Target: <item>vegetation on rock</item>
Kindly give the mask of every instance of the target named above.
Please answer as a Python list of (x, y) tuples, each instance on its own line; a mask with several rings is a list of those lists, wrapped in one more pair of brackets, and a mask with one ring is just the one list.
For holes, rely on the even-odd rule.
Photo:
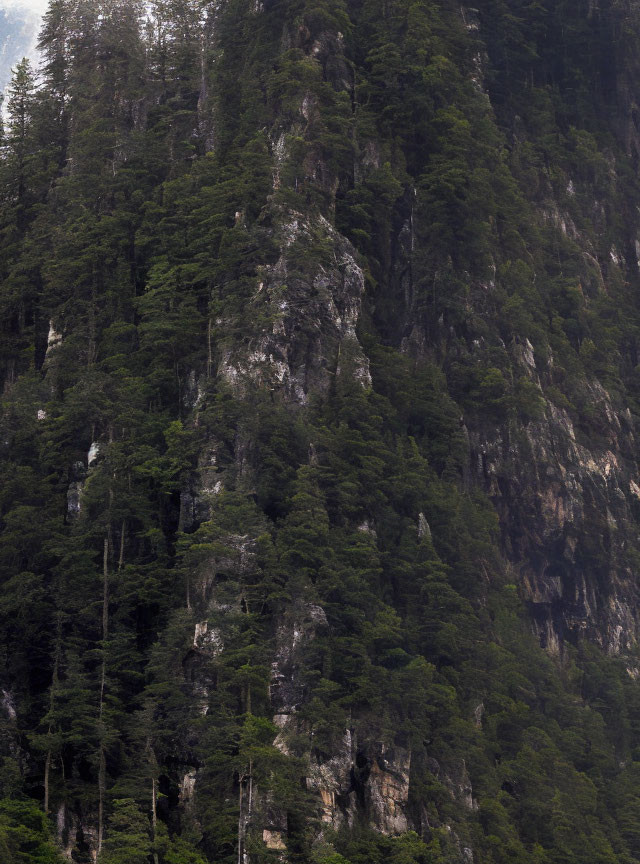
[(12, 864), (267, 864), (629, 864), (640, 859), (639, 537), (640, 493), (634, 432), (640, 408), (640, 199), (637, 119), (640, 10), (635, 0), (480, 0), (473, 10), (445, 0), (152, 0), (51, 0), (40, 35), (41, 73), (20, 62), (7, 89), (0, 163), (0, 474), (0, 858)]

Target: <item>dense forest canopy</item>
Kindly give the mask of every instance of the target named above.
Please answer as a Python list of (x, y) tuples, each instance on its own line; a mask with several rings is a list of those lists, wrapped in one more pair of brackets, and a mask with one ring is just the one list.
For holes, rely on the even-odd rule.
[(51, 0), (39, 37), (40, 66), (18, 62), (6, 91), (0, 150), (0, 859), (8, 864), (297, 864), (630, 864), (640, 860), (640, 558), (637, 424), (640, 413), (640, 4), (635, 0), (478, 0), (474, 9), (439, 0)]

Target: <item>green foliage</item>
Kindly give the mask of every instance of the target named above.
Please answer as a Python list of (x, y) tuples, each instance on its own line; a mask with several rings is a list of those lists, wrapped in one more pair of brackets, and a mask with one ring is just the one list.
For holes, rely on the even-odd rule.
[(426, 844), (415, 832), (409, 832), (400, 837), (394, 837), (390, 838), (373, 835), (367, 832), (360, 837), (353, 839), (345, 837), (338, 837), (335, 845), (349, 857), (339, 855), (318, 858), (319, 862), (333, 864), (342, 864), (346, 861), (350, 864), (369, 864), (382, 864), (382, 862), (392, 862), (392, 864), (440, 864), (447, 860), (441, 853), (441, 845), (437, 836)]
[(149, 833), (149, 822), (145, 815), (140, 810), (133, 799), (118, 799), (113, 802), (113, 814), (110, 821), (110, 830), (101, 857), (105, 864), (144, 864), (148, 861), (151, 850), (151, 843)]
[(60, 864), (63, 860), (50, 836), (46, 818), (33, 802), (3, 799), (0, 803), (0, 853), (5, 864)]
[[(53, 0), (41, 30), (42, 77), (20, 62), (9, 89), (0, 163), (0, 367), (3, 389), (0, 425), (0, 691), (0, 858), (8, 864), (59, 864), (49, 833), (51, 813), (78, 829), (76, 859), (89, 860), (100, 820), (101, 864), (196, 864), (279, 860), (283, 851), (293, 864), (454, 864), (467, 846), (481, 864), (627, 864), (640, 856), (639, 693), (623, 664), (579, 640), (553, 662), (535, 641), (509, 565), (538, 531), (536, 513), (512, 514), (498, 477), (489, 477), (490, 502), (469, 447), (496, 440), (505, 452), (556, 411), (582, 441), (611, 449), (610, 405), (593, 402), (601, 384), (626, 424), (638, 413), (638, 186), (631, 134), (618, 136), (637, 76), (638, 28), (625, 5), (481, 0), (476, 11), (444, 3), (232, 0), (224, 5), (178, 1), (71, 3)], [(394, 837), (373, 831), (367, 780), (392, 750), (411, 754), (408, 799), (397, 805), (415, 829)], [(638, 567), (632, 542), (613, 561), (611, 519), (583, 495), (591, 532), (576, 546), (575, 561), (598, 580)], [(337, 759), (353, 771), (335, 807), (350, 807), (350, 827), (333, 835), (321, 821), (319, 798), (309, 779)], [(295, 405), (242, 374), (248, 356), (284, 369), (304, 395)], [(356, 310), (345, 286), (361, 277), (334, 228), (352, 241), (367, 284), (357, 337), (370, 363), (368, 382), (351, 327)], [(343, 269), (345, 293), (317, 289)], [(321, 305), (326, 301), (336, 333), (326, 334)]]

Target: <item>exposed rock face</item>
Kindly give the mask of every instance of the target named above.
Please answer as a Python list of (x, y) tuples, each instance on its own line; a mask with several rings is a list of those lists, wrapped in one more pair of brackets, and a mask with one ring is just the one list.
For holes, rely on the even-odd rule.
[(1, 690), (0, 706), (5, 715), (8, 720), (13, 721), (17, 719), (17, 715), (13, 695), (6, 688)]
[(427, 760), (429, 769), (436, 779), (440, 781), (449, 791), (453, 800), (469, 810), (476, 810), (478, 805), (473, 795), (473, 789), (466, 765), (464, 760), (457, 763), (449, 763), (433, 758)]
[(367, 810), (373, 815), (373, 825), (381, 832), (387, 834), (400, 834), (409, 829), (409, 822), (407, 816), (411, 760), (411, 752), (399, 748), (389, 749), (382, 747), (372, 760), (369, 779)]
[[(632, 519), (637, 508), (638, 468), (633, 451), (635, 439), (630, 414), (614, 409), (611, 398), (596, 379), (588, 383), (586, 396), (599, 432), (587, 436), (576, 430), (567, 410), (546, 399), (543, 418), (524, 424), (503, 424), (497, 429), (477, 429), (471, 432), (471, 464), (476, 466), (476, 476), (494, 502), (501, 521), (506, 555), (514, 563), (541, 639), (551, 653), (560, 653), (563, 639), (583, 633), (612, 653), (625, 653), (637, 642), (638, 595), (628, 552), (636, 541)], [(518, 362), (530, 369), (538, 387), (545, 379), (537, 374), (531, 348), (525, 344)]]
[[(218, 320), (218, 377), (241, 400), (257, 389), (271, 393), (291, 408), (303, 409), (313, 396), (325, 397), (336, 378), (347, 374), (367, 389), (371, 384), (368, 361), (356, 336), (366, 282), (354, 247), (330, 222), (337, 182), (311, 147), (302, 167), (306, 183), (326, 191), (329, 203), (325, 211), (301, 212), (274, 202), (269, 205), (269, 219), (278, 252), (276, 260), (257, 268), (254, 290), (246, 309), (249, 325), (243, 329), (242, 339), (227, 335), (233, 322)], [(308, 764), (306, 787), (316, 795), (321, 821), (335, 828), (373, 814), (376, 828), (389, 834), (406, 831), (410, 753), (393, 754), (374, 742), (358, 749), (348, 728), (333, 754), (322, 761), (315, 753), (311, 736), (297, 715), (306, 697), (303, 648), (329, 627), (324, 609), (311, 601), (299, 599), (284, 610), (276, 627), (270, 689), (273, 720), (279, 731), (274, 744), (283, 754), (301, 756)], [(209, 517), (211, 503), (223, 490), (225, 479), (219, 472), (215, 440), (202, 450), (191, 486), (181, 494), (180, 528), (187, 531)], [(255, 785), (250, 790), (241, 783), (240, 836), (259, 827), (264, 845), (280, 860), (286, 860), (287, 814), (277, 809)], [(236, 577), (255, 564), (254, 538), (231, 535), (223, 542), (238, 553), (204, 566), (194, 586), (192, 604), (203, 617), (215, 611), (215, 572), (222, 570)], [(301, 30), (284, 38), (300, 46), (338, 87), (344, 88), (351, 72), (343, 57), (342, 35), (323, 32), (314, 36)], [(291, 137), (304, 136), (319, 112), (314, 95), (308, 92), (300, 102), (298, 119), (291, 125), (277, 126), (270, 132), (274, 195), (280, 189), (288, 163)], [(211, 625), (203, 620), (195, 625), (194, 644), (187, 662), (193, 685), (205, 701), (210, 684), (202, 658), (224, 648), (224, 632), (212, 636)], [(251, 474), (251, 461), (239, 432), (235, 445), (237, 475)], [(185, 814), (197, 793), (197, 776), (189, 774), (189, 791), (180, 795)], [(196, 379), (189, 386), (189, 408), (197, 412), (199, 387)], [(243, 222), (243, 213), (236, 214), (236, 222)]]
[(352, 770), (354, 755), (353, 737), (350, 730), (345, 730), (344, 736), (332, 757), (326, 760), (311, 759), (307, 783), (308, 788), (317, 794), (321, 802), (321, 816), (322, 822), (333, 828), (338, 828), (343, 824), (352, 824), (354, 820), (353, 800), (349, 801), (348, 797), (352, 790)]
[[(334, 375), (340, 373), (340, 357), (344, 351), (355, 368), (355, 374), (365, 387), (370, 385), (368, 362), (357, 341), (356, 330), (364, 288), (364, 277), (351, 244), (335, 230), (323, 216), (312, 218), (293, 211), (284, 215), (280, 231), (280, 255), (276, 263), (263, 268), (250, 304), (255, 320), (265, 322), (253, 335), (248, 345), (229, 344), (224, 348), (218, 372), (236, 393), (243, 394), (251, 384), (281, 393), (289, 404), (302, 405), (307, 403), (310, 394), (326, 392)], [(318, 258), (317, 247), (324, 245), (327, 251)]]
[[(319, 814), (322, 822), (329, 827), (336, 829), (363, 821), (383, 833), (391, 835), (401, 834), (410, 827), (408, 812), (411, 759), (411, 751), (398, 747), (391, 748), (375, 741), (358, 741), (352, 729), (347, 729), (329, 758), (319, 756), (304, 724), (296, 716), (304, 700), (305, 691), (302, 675), (302, 652), (307, 643), (328, 627), (324, 609), (314, 604), (299, 602), (288, 612), (278, 628), (276, 653), (272, 667), (271, 699), (276, 713), (274, 720), (280, 731), (275, 743), (283, 753), (290, 754), (294, 745), (299, 749), (301, 740), (307, 739), (306, 757), (308, 761), (307, 788), (317, 796)], [(269, 828), (269, 841), (274, 843), (274, 832)]]
[(357, 746), (353, 734), (347, 729), (340, 748), (331, 759), (321, 762), (312, 762), (307, 783), (309, 788), (319, 795), (321, 802), (321, 820), (335, 830), (344, 825), (352, 827), (360, 820), (384, 834), (395, 835), (405, 832), (410, 826), (408, 811), (411, 753), (403, 748), (389, 748), (379, 744)]
[[(550, 654), (561, 655), (564, 641), (586, 636), (612, 654), (626, 654), (637, 645), (640, 596), (634, 574), (638, 536), (634, 523), (640, 510), (640, 477), (636, 452), (637, 436), (631, 412), (620, 397), (612, 395), (594, 375), (580, 381), (576, 388), (581, 408), (571, 405), (557, 387), (553, 354), (548, 346), (538, 354), (529, 340), (521, 336), (508, 345), (502, 340), (497, 322), (493, 320), (488, 330), (475, 334), (472, 322), (462, 336), (440, 319), (437, 329), (416, 315), (409, 278), (411, 251), (408, 239), (410, 205), (405, 206), (407, 216), (393, 243), (395, 292), (405, 303), (397, 342), (404, 352), (415, 356), (443, 358), (446, 368), (457, 356), (478, 364), (494, 351), (500, 353), (514, 380), (527, 381), (541, 408), (534, 420), (513, 412), (490, 418), (485, 411), (465, 413), (462, 420), (469, 447), (467, 482), (484, 490), (493, 502), (500, 519), (503, 551), (518, 577), (518, 584), (531, 612), (533, 626)], [(583, 266), (580, 289), (587, 302), (606, 291), (606, 267), (598, 259), (593, 237), (578, 229), (570, 213), (551, 198), (540, 210), (540, 218), (579, 247)], [(497, 283), (492, 280), (470, 287), (469, 315), (488, 314)], [(592, 201), (590, 215), (601, 233), (607, 229), (599, 201)], [(621, 255), (613, 249), (612, 266), (630, 269)], [(569, 178), (567, 196), (576, 196), (576, 184)]]
[(328, 626), (325, 612), (320, 605), (300, 601), (287, 611), (278, 628), (276, 639), (276, 651), (272, 666), (270, 691), (271, 701), (276, 716), (292, 715), (299, 708), (304, 696), (303, 684), (300, 679), (302, 664), (301, 650), (307, 642)]

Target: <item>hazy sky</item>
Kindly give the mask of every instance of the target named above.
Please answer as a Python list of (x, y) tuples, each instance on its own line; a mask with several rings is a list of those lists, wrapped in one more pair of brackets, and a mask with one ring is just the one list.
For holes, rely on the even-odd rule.
[(0, 16), (0, 93), (4, 90), (10, 78), (12, 69), (22, 56), (28, 56), (34, 65), (37, 65), (37, 55), (36, 46), (37, 38), (40, 27), (41, 14), (46, 10), (48, 0), (0, 0), (0, 11), (5, 11), (8, 17)]
[(8, 9), (11, 8), (26, 8), (42, 14), (46, 9), (48, 4), (48, 0), (0, 0), (0, 8)]

